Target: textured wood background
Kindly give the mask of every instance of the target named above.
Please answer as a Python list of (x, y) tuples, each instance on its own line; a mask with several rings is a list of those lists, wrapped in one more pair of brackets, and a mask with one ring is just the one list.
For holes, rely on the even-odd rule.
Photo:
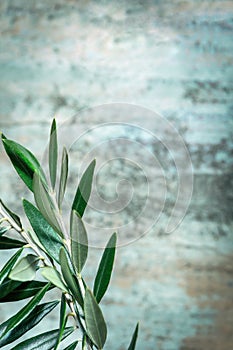
[[(194, 175), (194, 190), (188, 213), (180, 226), (170, 235), (164, 234), (164, 225), (175, 198), (172, 191), (177, 186), (177, 177), (173, 176), (174, 164), (168, 159), (166, 164), (171, 193), (161, 221), (146, 235), (138, 241), (119, 249), (111, 287), (102, 305), (110, 328), (107, 349), (125, 349), (136, 321), (140, 320), (139, 350), (230, 350), (233, 346), (233, 273), (232, 204), (233, 106), (232, 102), (233, 72), (232, 65), (233, 1), (196, 0), (184, 1), (175, 0), (139, 1), (97, 1), (53, 0), (47, 1), (1, 0), (0, 7), (0, 125), (5, 134), (31, 148), (36, 155), (41, 156), (48, 139), (49, 126), (54, 113), (60, 124), (84, 108), (108, 103), (119, 102), (139, 105), (159, 113), (168, 119), (184, 138), (192, 160)], [(31, 198), (14, 173), (1, 146), (0, 192), (2, 198), (18, 212), (22, 212), (20, 200), (22, 196)], [(103, 192), (113, 193), (118, 175), (132, 179), (133, 170), (122, 166), (113, 165), (102, 177)], [(91, 249), (91, 263), (85, 272), (88, 278), (93, 278), (100, 253), (99, 249)], [(133, 180), (139, 204), (144, 195), (144, 188), (137, 174)], [(14, 313), (17, 306), (13, 303), (10, 308), (1, 304), (0, 320), (4, 319), (7, 313)], [(163, 150), (147, 139), (144, 144), (151, 146), (159, 160), (163, 159)], [(38, 330), (52, 328), (57, 321), (54, 313), (47, 322), (38, 326)], [(121, 220), (133, 219), (136, 206), (122, 212)], [(141, 220), (138, 230), (154, 215), (155, 204)], [(159, 127), (152, 119), (145, 121), (147, 128), (159, 133)], [(92, 126), (92, 118), (80, 120), (80, 130)], [(154, 177), (155, 202), (160, 199), (159, 184)], [(70, 180), (71, 189), (77, 183), (75, 163)], [(138, 152), (133, 148), (126, 148), (125, 154), (129, 159)], [(97, 139), (91, 138), (83, 141), (83, 145), (94, 145)], [(121, 143), (113, 145), (114, 152), (120, 151)], [(105, 149), (105, 153), (100, 153), (100, 159), (104, 160), (109, 150)], [(134, 123), (134, 118), (129, 116), (126, 122)], [(9, 257), (1, 253), (2, 261)], [(105, 120), (114, 122), (109, 115)]]

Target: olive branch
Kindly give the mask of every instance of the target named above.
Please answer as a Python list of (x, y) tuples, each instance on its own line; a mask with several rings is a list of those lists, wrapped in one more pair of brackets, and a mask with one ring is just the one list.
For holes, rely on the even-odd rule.
[[(77, 331), (77, 339), (63, 350), (83, 349), (81, 350), (103, 349), (107, 338), (107, 326), (100, 305), (102, 299), (109, 285), (114, 263), (117, 238), (117, 234), (113, 233), (106, 245), (101, 258), (93, 285), (93, 291), (86, 283), (82, 274), (82, 270), (87, 260), (88, 254), (88, 236), (82, 219), (90, 197), (96, 160), (92, 161), (85, 170), (78, 185), (70, 210), (70, 227), (68, 232), (62, 220), (62, 205), (67, 183), (69, 164), (68, 152), (64, 146), (62, 153), (59, 178), (58, 177), (58, 147), (56, 122), (54, 118), (51, 127), (49, 141), (48, 163), (49, 167), (49, 180), (46, 176), (38, 160), (29, 150), (2, 134), (2, 142), (6, 152), (19, 176), (34, 195), (35, 205), (23, 198), (23, 208), (32, 229), (28, 230), (22, 226), (21, 219), (0, 200), (0, 249), (17, 249), (16, 253), (9, 259), (0, 272), (0, 302), (6, 303), (31, 298), (18, 312), (0, 325), (0, 348), (17, 340), (35, 326), (60, 303), (59, 320), (59, 328), (42, 333), (14, 345), (14, 350), (27, 350), (38, 349), (45, 350), (61, 348), (61, 342), (72, 333)], [(44, 296), (51, 288), (56, 288), (60, 291), (61, 299), (40, 303)], [(128, 350), (135, 350), (138, 331), (138, 324), (137, 324), (130, 343)], [(10, 237), (12, 230), (19, 234), (20, 239)], [(38, 270), (43, 280), (36, 280), (36, 274)], [(68, 326), (68, 321), (73, 318), (73, 326)]]

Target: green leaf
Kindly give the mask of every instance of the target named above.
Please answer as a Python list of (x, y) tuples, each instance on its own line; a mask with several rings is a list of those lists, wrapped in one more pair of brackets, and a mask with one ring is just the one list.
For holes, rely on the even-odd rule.
[(88, 335), (93, 342), (97, 347), (99, 349), (103, 349), (103, 347), (105, 343), (107, 335), (107, 329), (103, 315), (101, 310), (96, 300), (93, 295), (89, 289), (87, 289), (85, 294), (84, 303), (84, 309), (85, 321)]
[(68, 154), (66, 148), (64, 147), (63, 149), (61, 166), (61, 170), (59, 187), (58, 200), (58, 205), (60, 209), (61, 207), (64, 196), (67, 182), (68, 170)]
[(56, 344), (54, 348), (54, 350), (56, 350), (58, 348), (59, 344), (61, 341), (64, 330), (67, 322), (66, 311), (66, 300), (64, 294), (62, 294), (61, 301), (60, 315), (59, 330), (59, 335), (58, 335)]
[(72, 261), (77, 272), (77, 273), (81, 273), (81, 271), (86, 261), (88, 252), (88, 240), (86, 231), (85, 227), (81, 218), (77, 212), (73, 210), (72, 212), (71, 219), (71, 245)]
[(84, 213), (88, 201), (90, 197), (91, 192), (94, 169), (96, 164), (96, 160), (93, 160), (88, 167), (84, 173), (81, 179), (72, 205), (72, 209), (77, 211), (80, 216), (82, 217)]
[(39, 176), (35, 173), (34, 175), (33, 182), (33, 188), (35, 201), (41, 213), (44, 217), (46, 220), (61, 237), (63, 237), (63, 236), (58, 220), (57, 216), (60, 213), (56, 213), (56, 210), (52, 202), (52, 200), (49, 194), (47, 189), (46, 189)]
[(75, 282), (76, 288), (77, 288), (76, 295), (76, 299), (79, 303), (82, 308), (83, 308), (83, 298), (82, 291), (80, 285), (82, 284), (85, 289), (85, 286), (83, 282), (83, 280), (80, 276), (78, 277), (74, 274), (72, 275)]
[(19, 227), (22, 228), (22, 224), (20, 219), (19, 216), (14, 213), (5, 205), (1, 199), (0, 198), (0, 203), (4, 209), (6, 213), (10, 216)]
[(2, 250), (9, 249), (14, 249), (19, 248), (25, 245), (26, 244), (25, 242), (14, 239), (13, 239), (6, 237), (0, 236), (0, 249), (4, 249)]
[(21, 145), (11, 140), (5, 139), (7, 138), (2, 137), (2, 141), (7, 154), (9, 157), (14, 167), (21, 178), (30, 190), (33, 191), (32, 186), (32, 184), (34, 172), (37, 172), (43, 180), (44, 181), (45, 181), (45, 177), (40, 165), (38, 161), (34, 155), (31, 152)]
[[(49, 331), (38, 335), (22, 342), (14, 347), (14, 350), (49, 350), (53, 349), (56, 343), (56, 338), (59, 332), (58, 328), (55, 330)], [(61, 339), (65, 339), (68, 336), (74, 331), (74, 327), (67, 327), (64, 332), (63, 334), (63, 338)]]
[(56, 180), (57, 166), (57, 157), (58, 151), (57, 138), (56, 123), (55, 119), (53, 119), (51, 127), (50, 135), (49, 148), (49, 166), (50, 178), (53, 190), (55, 187)]
[(97, 274), (94, 283), (94, 289), (93, 291), (97, 301), (99, 303), (106, 291), (110, 280), (113, 267), (114, 259), (115, 255), (116, 239), (116, 233), (113, 233), (107, 244), (100, 262)]
[(0, 228), (0, 236), (1, 236), (8, 231), (11, 227), (9, 225), (8, 227), (4, 226)]
[[(5, 302), (12, 302), (22, 300), (30, 297), (33, 296), (41, 290), (47, 284), (46, 282), (38, 281), (33, 281), (21, 282), (10, 280), (8, 281), (14, 286), (9, 286), (14, 288), (8, 293), (4, 296), (1, 292), (1, 285), (0, 288), (0, 303)], [(49, 290), (55, 287), (53, 286), (55, 285), (49, 285), (51, 286), (47, 289)]]
[(52, 283), (57, 287), (63, 291), (68, 293), (67, 287), (64, 284), (62, 280), (62, 278), (59, 272), (52, 267), (43, 267), (41, 270), (41, 272), (42, 276)]
[(74, 274), (72, 273), (68, 260), (66, 252), (64, 248), (61, 248), (60, 253), (60, 262), (62, 274), (66, 283), (73, 295), (80, 305), (81, 306), (83, 306), (83, 300), (82, 295), (79, 288), (79, 284), (78, 284)]
[(30, 312), (35, 309), (36, 306), (41, 300), (47, 291), (48, 291), (50, 285), (49, 283), (44, 287), (30, 300), (28, 304), (27, 304), (17, 313), (10, 319), (5, 331), (4, 332), (2, 336), (5, 334), (16, 325)]
[(49, 256), (59, 263), (59, 253), (60, 249), (63, 245), (62, 240), (44, 218), (38, 209), (33, 206), (30, 202), (24, 199), (23, 201), (23, 205), (25, 213), (29, 220), (31, 225), (39, 240), (45, 249)]
[[(60, 301), (53, 301), (51, 302), (50, 302), (39, 305), (36, 306), (35, 309), (16, 326), (8, 332), (2, 337), (0, 339), (0, 347), (2, 347), (13, 342), (14, 341), (19, 338), (34, 327), (49, 313), (56, 307), (59, 302)], [(6, 328), (10, 320), (9, 320), (5, 322), (4, 323), (3, 325), (5, 329)]]
[(135, 350), (136, 348), (136, 343), (138, 335), (139, 323), (137, 323), (134, 333), (131, 340), (130, 344), (128, 348), (128, 350)]
[(35, 230), (30, 230), (32, 231), (28, 231), (28, 234), (32, 240), (42, 251), (46, 252), (45, 248), (44, 247), (41, 243), (36, 234), (34, 231)]
[(39, 260), (38, 256), (32, 254), (28, 254), (28, 255), (19, 260), (13, 268), (10, 273), (9, 276), (10, 279), (24, 282), (25, 281), (29, 281), (35, 278), (37, 268), (39, 261)]
[(3, 298), (5, 297), (14, 290), (22, 283), (18, 281), (15, 281), (11, 280), (7, 277), (1, 282), (0, 289), (0, 294), (1, 298)]
[(82, 338), (82, 350), (85, 350), (86, 348), (86, 334), (84, 334)]
[(22, 253), (23, 249), (24, 248), (22, 248), (18, 250), (8, 261), (4, 266), (0, 272), (0, 284), (3, 280), (9, 273), (16, 262), (21, 253)]
[(65, 348), (64, 350), (75, 350), (76, 347), (78, 343), (78, 341), (76, 341), (74, 342)]

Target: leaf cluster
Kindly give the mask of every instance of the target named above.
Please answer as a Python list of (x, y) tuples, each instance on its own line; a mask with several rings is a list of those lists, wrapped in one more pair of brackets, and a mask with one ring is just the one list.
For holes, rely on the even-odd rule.
[[(2, 141), (6, 152), (19, 176), (34, 196), (35, 204), (23, 198), (23, 208), (31, 226), (31, 230), (25, 230), (18, 215), (13, 212), (0, 200), (1, 223), (0, 228), (0, 249), (18, 249), (3, 267), (0, 273), (0, 302), (5, 303), (31, 298), (18, 312), (0, 325), (0, 348), (15, 341), (35, 326), (55, 308), (60, 304), (59, 328), (37, 335), (27, 340), (18, 343), (13, 349), (58, 349), (62, 341), (74, 331), (78, 332), (77, 340), (69, 345), (66, 350), (76, 349), (79, 345), (82, 349), (103, 349), (107, 338), (107, 326), (101, 308), (100, 303), (106, 292), (111, 278), (114, 263), (117, 238), (117, 234), (113, 233), (106, 245), (99, 264), (93, 284), (93, 288), (89, 287), (84, 279), (83, 269), (88, 257), (88, 235), (84, 224), (83, 217), (90, 198), (96, 161), (92, 161), (84, 172), (78, 184), (70, 210), (70, 226), (67, 231), (62, 216), (62, 205), (66, 189), (69, 166), (68, 151), (63, 147), (60, 169), (58, 169), (58, 146), (56, 121), (53, 120), (50, 132), (48, 157), (49, 169), (49, 178), (47, 178), (37, 158), (26, 148), (2, 135)], [(41, 303), (42, 298), (53, 288), (60, 290), (61, 299)], [(131, 341), (128, 350), (135, 349), (138, 330), (137, 325)], [(19, 239), (11, 238), (11, 230), (15, 230), (20, 235)], [(72, 316), (74, 326), (68, 326), (68, 321)]]

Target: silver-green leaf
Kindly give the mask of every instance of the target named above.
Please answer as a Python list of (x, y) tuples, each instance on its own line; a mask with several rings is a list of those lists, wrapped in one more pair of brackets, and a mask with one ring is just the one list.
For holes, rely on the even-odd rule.
[(60, 227), (58, 216), (59, 214), (54, 206), (51, 198), (48, 189), (46, 189), (43, 183), (37, 173), (35, 173), (33, 179), (33, 188), (35, 201), (41, 213), (44, 217), (46, 220), (61, 237), (63, 237), (63, 235), (62, 231)]
[(55, 119), (53, 119), (51, 127), (49, 145), (49, 170), (51, 183), (53, 190), (55, 187), (57, 170), (57, 159), (58, 153), (57, 136), (56, 123)]
[[(3, 337), (0, 338), (0, 347), (2, 347), (13, 342), (14, 341), (19, 338), (38, 324), (46, 315), (52, 311), (59, 302), (60, 301), (54, 301), (42, 304), (36, 306), (34, 310), (17, 325), (3, 336)], [(4, 321), (3, 327), (7, 327), (9, 320), (5, 322)]]
[(5, 233), (10, 229), (11, 229), (11, 226), (4, 226), (0, 227), (0, 236), (1, 236)]
[(62, 294), (61, 301), (60, 314), (59, 331), (59, 335), (58, 335), (56, 344), (54, 348), (54, 350), (56, 350), (58, 347), (61, 341), (64, 330), (66, 326), (67, 321), (66, 310), (66, 299), (64, 295), (65, 294)]
[(68, 154), (66, 148), (64, 147), (63, 149), (61, 167), (60, 180), (59, 184), (58, 201), (58, 205), (59, 209), (61, 209), (62, 203), (64, 196), (67, 182), (68, 170)]
[(131, 340), (130, 344), (128, 348), (128, 350), (135, 350), (136, 348), (136, 343), (138, 335), (139, 323), (137, 323), (136, 327)]
[(25, 213), (33, 229), (37, 236), (37, 237), (45, 249), (49, 256), (59, 263), (59, 253), (60, 249), (63, 245), (63, 243), (60, 237), (49, 224), (42, 215), (39, 210), (35, 207), (28, 201), (24, 199), (23, 201), (23, 205)]
[(22, 248), (18, 250), (9, 260), (4, 266), (0, 272), (0, 284), (3, 280), (9, 273), (15, 264), (23, 250), (23, 248)]
[[(22, 300), (33, 296), (39, 292), (47, 283), (45, 282), (33, 280), (33, 281), (22, 282), (10, 280), (6, 280), (11, 283), (10, 287), (8, 282), (7, 288), (8, 286), (8, 290), (6, 294), (5, 292), (6, 288), (4, 290), (4, 294), (2, 290), (2, 284), (0, 287), (0, 303), (8, 302), (12, 302)], [(49, 290), (55, 287), (51, 284), (49, 288)]]
[(81, 292), (79, 286), (78, 282), (70, 267), (69, 260), (68, 262), (67, 254), (64, 248), (61, 248), (60, 253), (60, 262), (62, 274), (67, 285), (77, 301), (81, 305), (79, 306), (83, 306), (83, 300)]
[(12, 280), (7, 277), (1, 282), (0, 287), (0, 299), (5, 298), (17, 288), (23, 282), (17, 281)]
[[(56, 343), (56, 339), (58, 335), (59, 331), (59, 329), (49, 331), (38, 335), (22, 342), (14, 347), (14, 350), (52, 350), (54, 347)], [(62, 340), (66, 338), (68, 336), (74, 331), (74, 327), (67, 327), (64, 331), (63, 335)]]
[(101, 310), (95, 298), (92, 293), (89, 289), (86, 289), (84, 301), (84, 313), (87, 330), (88, 335), (93, 342), (97, 347), (99, 349), (103, 349), (107, 336), (107, 329), (105, 321)]
[(14, 249), (22, 247), (26, 244), (25, 242), (15, 239), (7, 238), (9, 237), (0, 236), (0, 248), (1, 250), (10, 249)]
[(72, 205), (72, 209), (77, 211), (76, 212), (82, 217), (86, 208), (88, 201), (90, 197), (92, 185), (94, 170), (96, 164), (96, 160), (93, 160), (87, 168), (82, 176), (76, 192), (76, 194)]
[(76, 341), (66, 347), (64, 350), (75, 350), (78, 343), (78, 341)]
[(63, 291), (68, 293), (67, 287), (65, 285), (62, 280), (62, 278), (59, 272), (52, 267), (47, 266), (42, 268), (41, 267), (41, 272), (42, 276), (53, 284), (57, 287)]
[(81, 218), (77, 212), (73, 210), (72, 212), (71, 219), (71, 245), (72, 261), (76, 270), (77, 273), (81, 273), (81, 271), (86, 261), (88, 253), (88, 239), (86, 230), (83, 222)]
[(5, 150), (11, 161), (14, 167), (21, 178), (30, 190), (33, 191), (32, 184), (34, 172), (36, 171), (44, 182), (45, 180), (45, 176), (42, 170), (39, 162), (33, 154), (27, 149), (21, 145), (17, 143), (2, 136), (2, 140)]
[(32, 230), (28, 231), (28, 234), (33, 242), (34, 243), (35, 243), (37, 247), (39, 247), (42, 251), (46, 252), (45, 248), (44, 247), (41, 243), (36, 234), (34, 231), (35, 230)]
[(39, 260), (38, 256), (32, 254), (28, 254), (28, 255), (19, 260), (13, 268), (10, 273), (9, 276), (10, 279), (24, 282), (25, 281), (29, 281), (34, 279), (36, 274), (37, 267), (39, 262)]
[(105, 249), (101, 260), (98, 269), (96, 277), (94, 283), (94, 287), (93, 291), (96, 299), (98, 303), (100, 302), (106, 291), (108, 287), (110, 280), (113, 267), (114, 259), (115, 255), (116, 239), (117, 241), (116, 233), (113, 233), (108, 242)]
[(15, 223), (21, 228), (22, 228), (22, 224), (20, 219), (18, 215), (13, 212), (5, 205), (1, 199), (0, 200), (0, 204), (8, 215), (12, 218)]
[(50, 283), (49, 283), (43, 287), (29, 302), (28, 304), (27, 304), (18, 312), (8, 320), (7, 326), (3, 333), (2, 332), (2, 337), (5, 334), (22, 320), (28, 313), (32, 311), (41, 300), (49, 288), (50, 287)]

